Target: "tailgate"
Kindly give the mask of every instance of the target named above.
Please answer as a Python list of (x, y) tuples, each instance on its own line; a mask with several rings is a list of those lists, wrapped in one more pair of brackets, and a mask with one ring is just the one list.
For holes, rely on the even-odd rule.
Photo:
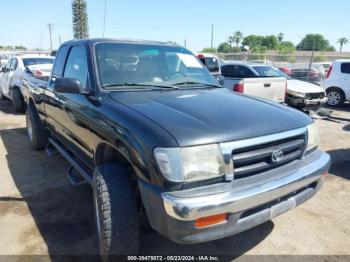
[(272, 78), (260, 77), (262, 78), (246, 78), (243, 80), (244, 86), (244, 94), (250, 95), (270, 100), (281, 103), (284, 102), (286, 89), (286, 84), (287, 82), (285, 78), (274, 77)]

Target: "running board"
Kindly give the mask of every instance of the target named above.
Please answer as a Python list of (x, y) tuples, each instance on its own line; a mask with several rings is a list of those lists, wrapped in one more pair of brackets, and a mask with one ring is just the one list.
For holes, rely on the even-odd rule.
[(87, 182), (85, 178), (81, 176), (79, 172), (72, 166), (70, 166), (69, 171), (68, 170), (67, 176), (69, 180), (73, 186), (78, 186), (84, 184), (88, 183)]
[(48, 154), (46, 155), (52, 156), (57, 155), (59, 153), (55, 147), (51, 145), (53, 144), (49, 143), (46, 145), (45, 152)]
[(81, 165), (67, 152), (61, 145), (52, 138), (49, 138), (49, 142), (71, 165), (75, 170), (76, 171), (89, 183), (92, 184), (92, 177), (89, 173), (85, 171)]

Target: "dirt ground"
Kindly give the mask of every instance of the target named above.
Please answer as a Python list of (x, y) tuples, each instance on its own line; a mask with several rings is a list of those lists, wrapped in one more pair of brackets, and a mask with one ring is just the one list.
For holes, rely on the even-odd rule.
[[(92, 195), (92, 190), (87, 186), (73, 187), (66, 177), (68, 163), (60, 156), (48, 157), (45, 152), (36, 152), (31, 150), (26, 139), (25, 122), (24, 115), (13, 113), (10, 101), (0, 101), (0, 255), (60, 255), (96, 254), (95, 231)], [(179, 245), (168, 240), (147, 228), (142, 229), (141, 253), (158, 255), (165, 254), (179, 255), (190, 254), (202, 254), (225, 255), (234, 257), (246, 254), (281, 255), (293, 254), (302, 255), (350, 255), (350, 105), (348, 104), (342, 108), (333, 112), (331, 118), (316, 120), (319, 128), (321, 148), (331, 154), (333, 164), (328, 178), (324, 186), (317, 195), (303, 205), (264, 224), (250, 230), (228, 238), (197, 245)]]

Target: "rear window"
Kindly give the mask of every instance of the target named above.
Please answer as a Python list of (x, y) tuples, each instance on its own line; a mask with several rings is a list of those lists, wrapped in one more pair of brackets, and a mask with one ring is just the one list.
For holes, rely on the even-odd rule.
[(23, 58), (23, 63), (25, 67), (33, 65), (44, 64), (53, 64), (54, 59), (52, 58)]
[(341, 73), (350, 74), (350, 63), (342, 63), (341, 66)]
[(211, 72), (215, 72), (219, 71), (219, 62), (217, 58), (213, 57), (207, 57), (205, 58), (201, 58), (200, 61), (206, 66), (210, 73)]
[(253, 66), (254, 70), (260, 75), (258, 76), (267, 77), (284, 77), (288, 79), (290, 79), (290, 77), (289, 77), (279, 70), (275, 68), (268, 66)]

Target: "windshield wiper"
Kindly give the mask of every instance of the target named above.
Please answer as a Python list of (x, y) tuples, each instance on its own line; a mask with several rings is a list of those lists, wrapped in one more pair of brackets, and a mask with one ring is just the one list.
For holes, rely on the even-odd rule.
[(103, 88), (116, 87), (123, 87), (121, 86), (132, 87), (132, 86), (137, 87), (152, 88), (164, 88), (177, 89), (177, 88), (173, 86), (159, 85), (150, 84), (132, 83), (118, 83), (114, 84), (107, 84), (102, 86)]
[(173, 86), (189, 86), (198, 85), (210, 87), (221, 88), (221, 86), (212, 84), (199, 82), (191, 81), (183, 81), (185, 82), (181, 82), (173, 84)]

